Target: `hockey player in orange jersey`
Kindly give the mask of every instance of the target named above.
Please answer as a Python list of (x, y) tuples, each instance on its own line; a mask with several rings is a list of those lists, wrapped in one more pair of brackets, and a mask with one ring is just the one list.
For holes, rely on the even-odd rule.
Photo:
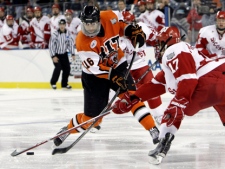
[[(85, 6), (81, 14), (81, 30), (78, 34), (76, 40), (76, 45), (79, 56), (82, 61), (82, 83), (84, 90), (84, 113), (77, 114), (72, 118), (67, 126), (62, 128), (59, 133), (71, 128), (81, 123), (99, 115), (101, 111), (105, 108), (108, 103), (109, 91), (111, 89), (115, 91), (120, 88), (120, 92), (119, 97), (122, 97), (127, 91), (131, 92), (136, 90), (133, 80), (130, 73), (127, 80), (125, 83), (124, 76), (127, 71), (127, 62), (123, 52), (119, 46), (119, 36), (126, 36), (131, 40), (133, 45), (136, 46), (137, 41), (139, 43), (139, 47), (143, 46), (145, 42), (145, 35), (140, 26), (127, 25), (125, 22), (119, 21), (117, 15), (112, 11), (104, 11), (100, 12), (97, 7), (91, 6)], [(139, 122), (145, 129), (149, 131), (153, 139), (153, 143), (157, 143), (159, 133), (157, 128), (151, 115), (143, 102), (137, 102), (131, 111), (138, 119)], [(59, 137), (54, 140), (55, 145), (58, 146), (67, 138), (70, 133), (68, 133)], [(82, 132), (90, 126), (90, 123), (70, 132), (72, 133)], [(96, 124), (97, 127), (101, 121), (100, 119)]]

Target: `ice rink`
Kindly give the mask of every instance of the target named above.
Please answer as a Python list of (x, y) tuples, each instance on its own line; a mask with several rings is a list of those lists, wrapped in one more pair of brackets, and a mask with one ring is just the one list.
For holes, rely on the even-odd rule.
[[(212, 108), (199, 112), (195, 117), (185, 117), (183, 123), (172, 144), (171, 149), (161, 165), (153, 165), (149, 163), (148, 152), (155, 147), (150, 136), (130, 113), (122, 115), (116, 115), (112, 113), (106, 116), (103, 121), (101, 130), (97, 133), (88, 133), (81, 141), (65, 154), (55, 155), (50, 155), (54, 147), (52, 140), (32, 150), (35, 154), (29, 156), (24, 153), (12, 158), (10, 154), (15, 150), (20, 151), (35, 145), (52, 137), (58, 132), (61, 127), (65, 126), (76, 113), (82, 112), (83, 108), (83, 97), (82, 90), (78, 90), (64, 91), (60, 89), (55, 91), (48, 89), (44, 90), (40, 89), (0, 89), (0, 169), (213, 169), (225, 169), (225, 129), (222, 125), (216, 112)], [(79, 135), (70, 135), (67, 139), (61, 146), (68, 145), (76, 139)], [(166, 106), (170, 100), (170, 96), (166, 95), (161, 98)]]

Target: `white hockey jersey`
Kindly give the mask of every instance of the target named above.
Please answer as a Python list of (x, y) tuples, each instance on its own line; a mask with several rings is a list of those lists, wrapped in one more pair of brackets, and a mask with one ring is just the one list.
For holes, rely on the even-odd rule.
[[(135, 50), (130, 40), (125, 37), (120, 37), (119, 39), (119, 43), (120, 47), (123, 51), (126, 57), (128, 64), (130, 64), (130, 62), (133, 56), (133, 51), (135, 51)], [(139, 47), (138, 52), (134, 60), (131, 70), (135, 70), (142, 67), (146, 66), (148, 64), (146, 58), (146, 44), (140, 48)], [(151, 37), (150, 40), (155, 40), (156, 36), (156, 32), (148, 27), (147, 27), (145, 23), (141, 22), (140, 22), (136, 24), (142, 27), (143, 32), (146, 34), (146, 37)], [(155, 35), (152, 35), (153, 34)]]
[(54, 17), (56, 16), (52, 16), (50, 20), (51, 32), (52, 35), (59, 27), (59, 23), (58, 25), (59, 20), (63, 19), (67, 20), (66, 19), (64, 15), (57, 15), (59, 16)]
[(18, 48), (19, 36), (20, 36), (18, 32), (19, 26), (14, 20), (13, 28), (9, 27), (6, 22), (3, 25), (2, 29), (0, 31), (0, 48), (3, 49), (16, 49)]
[[(49, 33), (50, 27), (50, 21), (49, 17), (45, 16), (42, 16), (42, 17), (39, 21), (35, 18), (32, 19), (30, 23), (31, 35), (31, 40), (35, 43), (43, 42), (49, 39), (45, 39), (45, 35), (48, 34), (50, 37), (50, 31)], [(32, 35), (33, 30), (34, 32)]]
[[(197, 79), (225, 62), (225, 59), (221, 59), (218, 61), (214, 61), (213, 59), (209, 60), (206, 60), (203, 56), (199, 54), (197, 49), (189, 44), (185, 42), (180, 42), (178, 43), (173, 45), (168, 48), (167, 49), (164, 54), (162, 58), (162, 66), (161, 64), (162, 69), (165, 74), (165, 78), (166, 84), (165, 86), (167, 91), (168, 91), (172, 94), (176, 94), (178, 86), (178, 83), (182, 81), (183, 80), (193, 79)], [(187, 87), (187, 83), (186, 86), (180, 86), (179, 91), (183, 91), (187, 90), (188, 86)]]
[(67, 23), (66, 25), (66, 29), (69, 31), (70, 31), (71, 34), (74, 42), (75, 44), (75, 40), (78, 33), (79, 32), (78, 27), (80, 26), (81, 22), (82, 21), (78, 18), (76, 17), (72, 19), (71, 23)]
[(20, 25), (22, 30), (21, 35), (21, 43), (22, 43), (24, 48), (28, 48), (29, 46), (30, 41), (31, 43), (31, 38), (29, 30), (30, 25), (29, 24), (27, 21), (23, 20)]
[(158, 10), (154, 10), (150, 12), (147, 9), (144, 13), (140, 14), (139, 19), (138, 17), (139, 21), (140, 21), (144, 23), (148, 26), (149, 26), (153, 27), (156, 31), (160, 31), (165, 25), (165, 16), (162, 12)]
[[(207, 26), (200, 29), (198, 39), (196, 44), (196, 48), (204, 54), (209, 57), (210, 57), (210, 54), (213, 57), (218, 57), (216, 58), (224, 57), (225, 55), (225, 38), (224, 34), (222, 35), (219, 34), (216, 29), (216, 25), (209, 25), (211, 26)], [(208, 54), (209, 52), (209, 56)], [(213, 55), (214, 54), (216, 55)]]
[(3, 26), (4, 22), (5, 21), (0, 19), (0, 31)]

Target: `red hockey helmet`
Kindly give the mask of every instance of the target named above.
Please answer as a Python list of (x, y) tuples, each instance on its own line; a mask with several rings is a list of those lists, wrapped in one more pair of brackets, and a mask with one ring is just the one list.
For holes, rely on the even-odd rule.
[(60, 8), (59, 4), (54, 4), (53, 3), (52, 8), (56, 8), (60, 9)]
[(140, 0), (139, 2), (138, 0), (137, 6), (146, 5), (146, 2), (142, 0)]
[(37, 5), (34, 9), (34, 13), (36, 11), (42, 11), (40, 7), (38, 6)]
[(0, 7), (0, 11), (4, 12), (5, 11), (4, 7)]
[(146, 0), (146, 4), (147, 2), (150, 3), (155, 3), (155, 0)]
[(73, 10), (69, 9), (66, 9), (65, 13), (63, 14), (67, 15), (68, 14), (73, 15)]
[(7, 15), (6, 18), (6, 20), (14, 20), (13, 16), (11, 15)]
[(131, 13), (128, 11), (123, 11), (122, 13), (124, 20), (124, 22), (129, 23), (130, 23), (135, 21), (135, 16)]
[(26, 12), (32, 12), (33, 13), (34, 12), (33, 8), (29, 7), (26, 9)]
[(180, 38), (180, 33), (178, 28), (174, 26), (170, 26), (172, 27), (165, 27), (161, 29), (157, 36), (158, 37), (156, 37), (160, 44), (161, 44), (163, 43), (161, 42), (166, 43), (167, 46), (170, 46), (179, 42), (180, 42), (181, 36)]
[(218, 19), (225, 19), (225, 11), (218, 11), (216, 17)]

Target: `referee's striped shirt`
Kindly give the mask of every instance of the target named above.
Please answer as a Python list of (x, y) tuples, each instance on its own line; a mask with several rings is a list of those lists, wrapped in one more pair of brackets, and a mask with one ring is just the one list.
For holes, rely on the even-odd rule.
[(59, 29), (52, 34), (49, 42), (49, 46), (50, 56), (53, 57), (57, 55), (58, 54), (64, 54), (68, 51), (73, 55), (71, 56), (75, 55), (74, 43), (70, 32), (67, 30), (64, 31), (66, 32), (61, 32)]

